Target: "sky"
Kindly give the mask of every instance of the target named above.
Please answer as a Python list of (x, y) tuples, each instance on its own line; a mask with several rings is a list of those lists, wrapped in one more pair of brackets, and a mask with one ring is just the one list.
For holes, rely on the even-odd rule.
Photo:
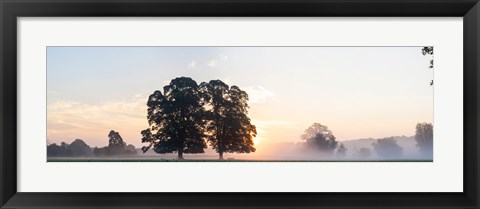
[(107, 146), (110, 129), (119, 132), (126, 143), (142, 147), (140, 131), (148, 128), (146, 103), (149, 95), (161, 89), (176, 77), (190, 77), (198, 83), (219, 79), (230, 85), (236, 85), (249, 94), (249, 115), (258, 132), (255, 142), (257, 146), (264, 144), (282, 142), (301, 142), (300, 137), (307, 128), (315, 122), (328, 126), (339, 141), (366, 138), (379, 138), (404, 135), (411, 136), (415, 134), (415, 125), (419, 122), (433, 123), (433, 88), (430, 84), (434, 71), (428, 68), (431, 57), (422, 55), (420, 47), (47, 47), (47, 143), (71, 142), (75, 139), (81, 139), (91, 146)]

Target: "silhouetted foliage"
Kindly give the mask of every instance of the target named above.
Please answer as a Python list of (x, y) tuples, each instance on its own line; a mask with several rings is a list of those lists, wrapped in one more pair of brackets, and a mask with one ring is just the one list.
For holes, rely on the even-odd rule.
[(62, 156), (64, 155), (64, 151), (66, 151), (60, 146), (55, 143), (48, 145), (47, 148), (47, 156), (53, 157)]
[(388, 137), (386, 138), (378, 139), (373, 145), (374, 149), (379, 156), (383, 158), (390, 159), (399, 158), (402, 154), (402, 149), (397, 143), (395, 138), (393, 137)]
[[(95, 147), (93, 150), (93, 154), (96, 156), (116, 156), (123, 155), (121, 156), (132, 155), (136, 155), (135, 146), (131, 145), (126, 146), (126, 144), (120, 134), (120, 133), (113, 130), (111, 130), (108, 135), (108, 146), (102, 147)], [(133, 149), (134, 151), (131, 150)]]
[(72, 157), (87, 156), (91, 156), (92, 154), (92, 150), (84, 141), (80, 139), (76, 139), (70, 144), (63, 142), (59, 145), (55, 143), (51, 144), (47, 146), (47, 156), (50, 157)]
[(363, 147), (358, 150), (357, 151), (355, 155), (358, 157), (356, 158), (364, 159), (369, 158), (371, 155), (371, 150), (369, 148), (365, 148)]
[(302, 139), (307, 141), (306, 142), (307, 146), (316, 148), (317, 149), (323, 152), (330, 153), (334, 150), (335, 150), (337, 146), (337, 142), (335, 136), (334, 136), (332, 131), (327, 128), (329, 127), (319, 124), (320, 123), (315, 123), (309, 127), (302, 136)]
[(105, 146), (105, 147), (98, 148), (100, 147), (95, 147), (93, 150), (93, 154), (96, 156), (107, 156), (109, 155), (108, 151), (108, 147)]
[(169, 85), (163, 87), (163, 92), (158, 90), (149, 96), (147, 104), (147, 118), (150, 126), (148, 129), (141, 131), (142, 137), (142, 143), (149, 143), (149, 145), (142, 147), (142, 151), (145, 152), (152, 147), (156, 153), (168, 153), (177, 152), (179, 159), (183, 159), (183, 153), (203, 153), (206, 146), (205, 139), (205, 119), (204, 96), (196, 82), (190, 78), (184, 77), (172, 79)]
[[(429, 68), (432, 69), (433, 69), (433, 47), (423, 47), (422, 50), (422, 54), (425, 56), (429, 56), (431, 57), (430, 62)], [(431, 80), (430, 83), (431, 87), (433, 84), (433, 80)]]
[(337, 150), (337, 157), (338, 157), (342, 158), (346, 156), (347, 149), (345, 147), (343, 143), (342, 142)]
[(206, 129), (209, 134), (207, 138), (214, 150), (216, 150), (219, 155), (219, 159), (223, 159), (223, 152), (232, 153), (246, 153), (255, 152), (254, 144), (252, 139), (256, 136), (256, 127), (252, 125), (249, 117), (248, 116), (248, 94), (236, 86), (229, 87), (228, 85), (219, 80), (213, 80), (208, 83), (204, 82), (200, 85), (207, 104), (211, 109), (207, 111), (206, 117), (208, 121), (206, 125)]
[(109, 140), (108, 149), (108, 154), (111, 155), (115, 155), (124, 154), (126, 144), (123, 140), (119, 133), (113, 130), (111, 130), (108, 135)]
[(423, 47), (422, 50), (422, 54), (425, 55), (433, 55), (433, 47)]
[(130, 144), (126, 146), (124, 152), (125, 154), (130, 155), (135, 154), (136, 156), (137, 152), (135, 146), (134, 146)]
[(415, 139), (420, 150), (425, 156), (432, 156), (433, 154), (433, 125), (430, 123), (418, 123), (416, 126)]
[(71, 156), (75, 157), (82, 156), (91, 156), (92, 154), (92, 150), (84, 141), (80, 139), (75, 139), (68, 147), (69, 151), (70, 149), (71, 155)]

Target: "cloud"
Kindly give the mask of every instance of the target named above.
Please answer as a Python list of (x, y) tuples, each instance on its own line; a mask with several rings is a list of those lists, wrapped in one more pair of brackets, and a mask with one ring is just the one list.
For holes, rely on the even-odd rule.
[(249, 104), (263, 103), (267, 101), (275, 96), (275, 94), (269, 90), (268, 90), (261, 86), (256, 86), (252, 87), (248, 87), (244, 88), (247, 93), (248, 93), (249, 99)]
[(196, 68), (197, 66), (197, 62), (196, 61), (192, 61), (188, 64), (188, 68)]
[(221, 54), (220, 56), (222, 58), (220, 59), (227, 60), (230, 58), (228, 56), (224, 55)]
[(110, 101), (99, 102), (99, 103), (89, 104), (71, 101), (58, 101), (47, 105), (47, 138), (53, 143), (58, 143), (62, 141), (70, 141), (77, 138), (84, 139), (90, 146), (104, 146), (108, 144), (107, 137), (109, 130), (118, 130), (126, 142), (138, 145), (140, 142), (140, 131), (148, 127), (148, 123), (146, 119), (146, 103), (148, 96), (137, 94), (128, 100)]
[(219, 56), (215, 58), (210, 60), (207, 62), (207, 66), (212, 67), (216, 67), (218, 64), (226, 62), (229, 58), (228, 56), (221, 54), (219, 55), (217, 55)]
[(206, 64), (210, 67), (215, 67), (218, 63), (215, 59), (211, 59), (213, 60), (211, 60)]

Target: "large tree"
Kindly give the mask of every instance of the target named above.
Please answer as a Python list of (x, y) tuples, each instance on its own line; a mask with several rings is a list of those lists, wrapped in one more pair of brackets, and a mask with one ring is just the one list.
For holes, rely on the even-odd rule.
[(309, 147), (313, 147), (325, 153), (330, 153), (334, 151), (336, 149), (337, 145), (336, 137), (334, 136), (332, 131), (328, 129), (328, 127), (319, 123), (315, 123), (309, 127), (302, 136), (302, 139), (307, 141), (306, 142)]
[(417, 145), (422, 153), (423, 154), (427, 156), (432, 156), (433, 152), (433, 125), (430, 123), (418, 123), (416, 126), (415, 139), (417, 143)]
[(223, 153), (246, 153), (255, 152), (254, 144), (252, 139), (256, 136), (256, 127), (252, 124), (248, 115), (248, 94), (236, 86), (229, 87), (228, 85), (219, 80), (213, 80), (208, 83), (204, 82), (200, 85), (205, 96), (209, 109), (207, 112), (207, 118), (208, 120), (206, 128), (208, 132), (208, 140), (210, 144), (219, 154), (219, 159), (223, 159)]
[(168, 153), (177, 152), (179, 159), (183, 159), (183, 153), (203, 153), (206, 146), (205, 139), (205, 119), (204, 96), (196, 82), (190, 78), (186, 77), (180, 77), (172, 80), (169, 85), (163, 87), (163, 92), (158, 90), (149, 96), (147, 104), (147, 117), (150, 127), (142, 131), (142, 142), (149, 144), (141, 148), (145, 153), (151, 146), (156, 153)]

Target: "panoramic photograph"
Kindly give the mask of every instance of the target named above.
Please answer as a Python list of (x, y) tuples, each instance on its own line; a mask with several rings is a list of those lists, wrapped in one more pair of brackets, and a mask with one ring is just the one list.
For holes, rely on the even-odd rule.
[(277, 162), (433, 162), (433, 107), (434, 75), (433, 46), (383, 47), (228, 47), (143, 46), (107, 47), (49, 46), (47, 50), (47, 115), (46, 162)]

